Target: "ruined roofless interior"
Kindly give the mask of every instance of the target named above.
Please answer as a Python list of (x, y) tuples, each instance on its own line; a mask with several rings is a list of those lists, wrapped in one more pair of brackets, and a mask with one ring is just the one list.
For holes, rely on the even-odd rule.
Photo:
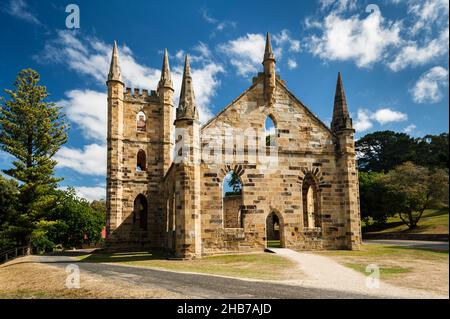
[[(107, 80), (108, 94), (107, 169), (107, 228), (106, 249), (147, 249), (161, 251), (175, 258), (195, 258), (218, 253), (240, 253), (262, 251), (269, 245), (303, 250), (358, 249), (361, 244), (358, 174), (355, 160), (354, 131), (347, 106), (341, 74), (338, 74), (331, 126), (326, 125), (289, 91), (286, 84), (275, 71), (275, 56), (267, 33), (262, 72), (253, 77), (251, 86), (214, 117), (204, 124), (200, 123), (191, 74), (189, 57), (186, 56), (178, 106), (174, 104), (174, 92), (167, 50), (164, 54), (160, 81), (155, 91), (125, 88), (121, 73), (118, 46), (114, 43), (110, 69)], [(266, 121), (272, 122), (273, 130), (266, 130)], [(231, 140), (227, 132), (232, 132)]]

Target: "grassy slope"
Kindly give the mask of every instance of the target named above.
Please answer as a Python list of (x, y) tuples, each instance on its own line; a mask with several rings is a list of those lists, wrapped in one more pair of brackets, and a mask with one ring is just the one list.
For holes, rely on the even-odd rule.
[(441, 209), (434, 209), (426, 210), (420, 220), (416, 229), (410, 230), (403, 223), (398, 216), (391, 217), (387, 220), (387, 224), (379, 227), (375, 227), (374, 224), (367, 228), (363, 223), (363, 232), (372, 233), (386, 233), (399, 232), (421, 234), (449, 234), (449, 212), (448, 208), (443, 208)]
[(137, 266), (142, 266), (169, 270), (221, 275), (235, 277), (276, 280), (289, 279), (295, 271), (295, 264), (289, 260), (274, 254), (266, 253), (262, 253), (235, 255), (226, 255), (206, 257), (195, 260), (169, 260), (162, 256), (146, 252), (131, 252), (129, 253), (114, 253), (110, 254), (100, 253), (96, 253), (89, 255), (81, 256), (80, 259), (86, 262), (95, 262), (120, 263)]

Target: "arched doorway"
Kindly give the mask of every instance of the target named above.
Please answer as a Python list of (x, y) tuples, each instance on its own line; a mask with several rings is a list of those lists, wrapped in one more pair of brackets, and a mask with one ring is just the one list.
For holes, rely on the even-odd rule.
[(133, 219), (133, 224), (134, 226), (138, 226), (140, 230), (147, 230), (147, 223), (148, 209), (147, 200), (145, 196), (141, 194), (139, 194), (136, 198), (134, 202)]
[(272, 212), (267, 216), (266, 221), (266, 246), (269, 248), (279, 248), (283, 247), (283, 241), (282, 243), (283, 233), (283, 224), (281, 218), (274, 212)]

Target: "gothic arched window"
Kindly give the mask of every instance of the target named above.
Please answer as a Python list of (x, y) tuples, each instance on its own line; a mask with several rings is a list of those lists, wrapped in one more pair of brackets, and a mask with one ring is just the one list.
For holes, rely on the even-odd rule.
[(302, 189), (303, 205), (303, 209), (304, 227), (310, 228), (321, 227), (320, 201), (319, 196), (317, 184), (313, 177), (309, 174), (304, 177)]
[(137, 171), (145, 171), (146, 169), (146, 155), (144, 151), (145, 150), (140, 149), (137, 154)]
[(276, 146), (276, 141), (277, 131), (274, 119), (270, 114), (266, 119), (265, 124), (265, 140), (266, 146)]
[(146, 117), (144, 112), (140, 111), (137, 115), (136, 119), (137, 131), (138, 131), (142, 132), (146, 130)]

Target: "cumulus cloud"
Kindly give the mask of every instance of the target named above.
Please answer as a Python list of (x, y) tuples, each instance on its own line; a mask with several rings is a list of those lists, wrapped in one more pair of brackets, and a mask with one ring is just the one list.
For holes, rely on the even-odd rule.
[(78, 125), (87, 139), (93, 139), (97, 141), (104, 142), (106, 139), (107, 113), (107, 94), (91, 90), (73, 90), (65, 93), (67, 98), (56, 103), (57, 105), (62, 106), (66, 114), (70, 120)]
[(370, 117), (370, 111), (362, 109), (359, 109), (357, 113), (357, 118), (354, 125), (354, 129), (358, 132), (366, 131), (367, 130), (373, 127), (373, 124)]
[(408, 126), (404, 128), (403, 132), (409, 134), (410, 134), (416, 129), (416, 125), (415, 124), (412, 124), (408, 125)]
[(402, 48), (395, 56), (392, 61), (388, 63), (389, 68), (394, 71), (398, 71), (403, 69), (409, 66), (417, 66), (426, 64), (433, 60), (434, 58), (445, 55), (448, 51), (449, 31), (448, 29), (441, 32), (438, 38), (432, 39), (427, 42), (422, 46), (416, 41), (408, 41)]
[[(82, 75), (88, 76), (96, 80), (101, 85), (105, 85), (105, 81), (109, 70), (112, 49), (112, 45), (108, 45), (104, 42), (94, 37), (77, 35), (78, 34), (64, 30), (57, 31), (57, 38), (46, 43), (42, 53), (34, 56), (34, 59), (42, 63), (57, 63), (64, 64), (70, 69)], [(155, 88), (160, 78), (160, 70), (137, 63), (130, 48), (124, 45), (119, 50), (121, 70), (124, 82), (129, 86), (144, 88)]]
[(76, 186), (75, 189), (77, 196), (87, 199), (89, 201), (104, 199), (106, 199), (106, 187), (104, 186), (95, 186), (91, 187), (85, 186)]
[(357, 132), (365, 131), (372, 128), (374, 121), (378, 122), (381, 126), (393, 122), (397, 122), (406, 121), (408, 118), (407, 114), (388, 108), (381, 108), (374, 112), (366, 109), (359, 109), (357, 113), (357, 117), (355, 122), (354, 127)]
[(383, 59), (388, 49), (393, 46), (397, 46), (400, 42), (400, 29), (399, 24), (387, 21), (380, 13), (376, 11), (364, 18), (355, 15), (348, 18), (343, 18), (335, 12), (330, 13), (324, 20), (319, 35), (312, 35), (307, 38), (306, 45), (309, 50), (312, 54), (326, 60), (337, 61), (354, 60), (358, 67), (368, 67)]
[(298, 67), (298, 63), (293, 59), (289, 58), (288, 61), (288, 68), (291, 69), (296, 69)]
[(288, 50), (294, 52), (300, 52), (300, 41), (291, 37), (289, 32), (287, 29), (283, 29), (279, 34), (275, 34), (272, 36), (273, 40), (274, 43), (278, 46), (282, 46), (286, 45), (288, 46)]
[(375, 120), (381, 124), (382, 125), (392, 122), (398, 122), (407, 120), (407, 115), (398, 111), (393, 110), (388, 108), (378, 109), (375, 113), (372, 114), (371, 118)]
[(411, 33), (415, 34), (423, 30), (428, 32), (432, 31), (432, 24), (434, 23), (442, 25), (448, 24), (449, 0), (421, 0), (419, 1), (410, 1), (408, 9), (408, 14), (413, 16), (414, 23), (410, 30)]
[(261, 34), (246, 34), (246, 35), (219, 45), (217, 49), (230, 57), (230, 63), (236, 68), (239, 75), (245, 76), (252, 74), (257, 73), (260, 65), (263, 60), (265, 44), (265, 37)]
[(55, 156), (55, 159), (58, 163), (58, 168), (69, 168), (83, 175), (100, 176), (104, 176), (106, 173), (106, 162), (107, 158), (106, 153), (106, 145), (94, 144), (86, 145), (81, 149), (64, 146), (59, 150)]
[(448, 70), (440, 66), (437, 66), (432, 68), (420, 76), (420, 77), (411, 90), (412, 98), (415, 103), (436, 103), (440, 101), (443, 97), (442, 89), (448, 85)]
[(28, 4), (23, 0), (10, 0), (8, 4), (3, 8), (3, 11), (14, 17), (18, 18), (29, 23), (31, 23), (37, 25), (42, 25), (42, 24), (35, 14), (30, 11), (28, 7)]
[[(261, 64), (263, 60), (265, 48), (265, 35), (249, 33), (248, 34), (218, 45), (218, 51), (226, 55), (230, 62), (236, 69), (238, 75), (246, 77), (257, 73), (261, 68)], [(272, 41), (275, 58), (280, 61), (285, 53), (298, 53), (300, 50), (300, 42), (292, 37), (291, 36), (288, 30), (285, 29), (272, 35)]]
[[(370, 13), (366, 11), (369, 7), (364, 8), (355, 1), (345, 0), (321, 0), (320, 15), (305, 17), (304, 24), (310, 32), (303, 46), (307, 48), (311, 53), (326, 61), (354, 61), (358, 67), (369, 67), (376, 63), (383, 63), (391, 70), (396, 72), (409, 67), (414, 67), (427, 64), (444, 57), (448, 54), (449, 33), (448, 28), (448, 0), (411, 0), (403, 2), (407, 12), (405, 17), (392, 20), (382, 16), (382, 10), (374, 10)], [(401, 1), (391, 1), (392, 4), (397, 4)]]

